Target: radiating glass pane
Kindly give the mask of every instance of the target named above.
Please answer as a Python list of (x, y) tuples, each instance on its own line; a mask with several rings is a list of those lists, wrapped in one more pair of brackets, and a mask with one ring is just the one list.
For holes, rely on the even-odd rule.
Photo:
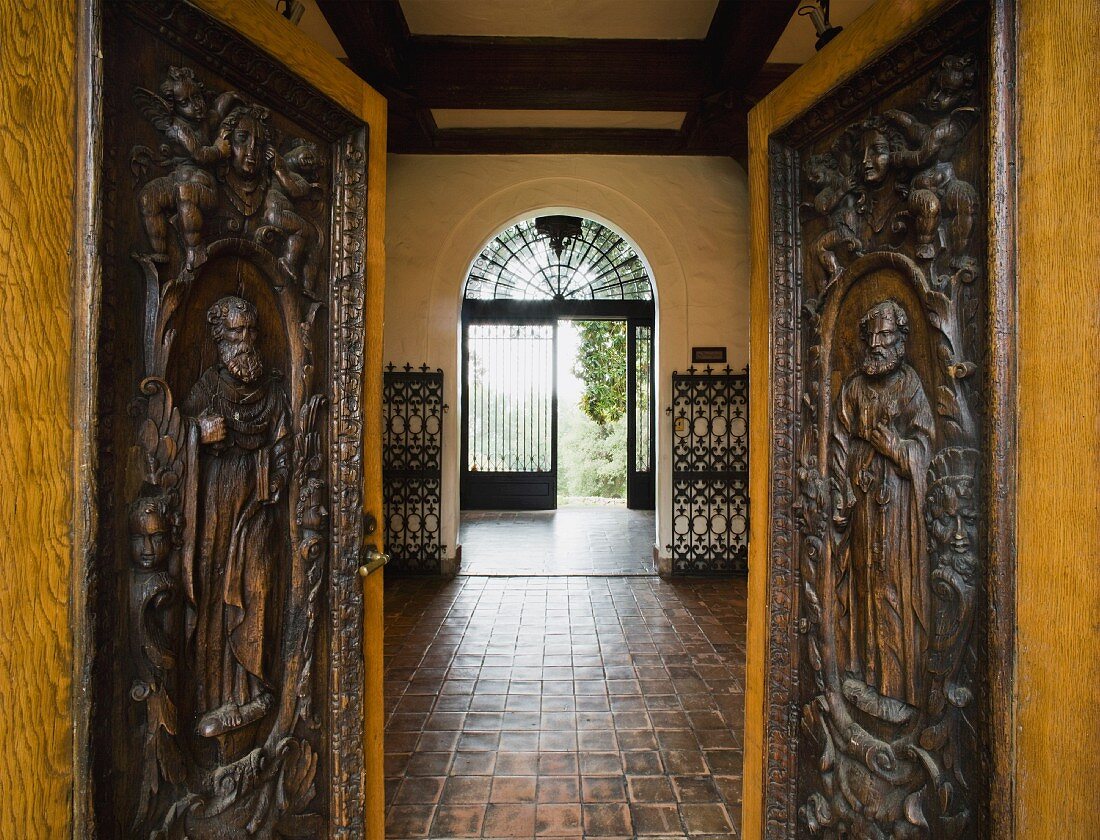
[(635, 472), (651, 472), (651, 441), (653, 420), (651, 413), (652, 375), (652, 326), (636, 326), (635, 331), (636, 350), (635, 355), (635, 433), (636, 437)]
[(469, 360), (466, 385), (469, 396), (469, 448), (467, 469), (472, 472), (546, 472), (552, 469), (552, 422), (554, 363), (553, 324), (470, 324), (467, 333)]
[(523, 300), (653, 300), (650, 279), (638, 254), (621, 236), (595, 221), (582, 218), (580, 236), (566, 240), (560, 256), (552, 249), (549, 239), (538, 232), (535, 219), (528, 219), (508, 228), (490, 242), (476, 260), (467, 282), (465, 298), (480, 300), (512, 299)]

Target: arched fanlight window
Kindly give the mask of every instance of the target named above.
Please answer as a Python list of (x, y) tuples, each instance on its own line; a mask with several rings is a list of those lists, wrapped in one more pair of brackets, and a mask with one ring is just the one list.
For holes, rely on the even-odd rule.
[(471, 300), (653, 300), (652, 283), (636, 250), (618, 234), (595, 221), (567, 216), (547, 216), (522, 221), (510, 227), (491, 240), (476, 260), (466, 283), (465, 298)]

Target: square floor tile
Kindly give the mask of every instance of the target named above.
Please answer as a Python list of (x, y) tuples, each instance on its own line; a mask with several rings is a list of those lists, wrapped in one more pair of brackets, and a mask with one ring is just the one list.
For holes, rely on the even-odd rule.
[(539, 803), (536, 810), (536, 835), (540, 837), (575, 837), (580, 835), (582, 828), (581, 806), (577, 804), (561, 804)]
[(532, 837), (535, 833), (536, 806), (532, 804), (490, 804), (486, 810), (483, 828), (483, 836), (496, 838), (513, 837)]

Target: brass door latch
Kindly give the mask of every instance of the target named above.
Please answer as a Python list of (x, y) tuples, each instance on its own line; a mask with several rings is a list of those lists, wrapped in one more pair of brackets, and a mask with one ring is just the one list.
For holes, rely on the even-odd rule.
[(377, 569), (387, 564), (390, 560), (390, 555), (379, 551), (374, 543), (365, 546), (363, 553), (363, 562), (358, 571), (360, 576), (365, 578)]

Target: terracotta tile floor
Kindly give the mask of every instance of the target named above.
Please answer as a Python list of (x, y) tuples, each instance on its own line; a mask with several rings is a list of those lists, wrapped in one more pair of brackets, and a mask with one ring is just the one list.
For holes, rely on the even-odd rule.
[(740, 818), (743, 714), (745, 583), (742, 579), (670, 582), (654, 577), (467, 577), (452, 580), (394, 579), (386, 585), (386, 703), (387, 836), (391, 838), (616, 837), (729, 837), (737, 835)]
[(462, 565), (458, 573), (466, 575), (599, 575), (652, 574), (655, 533), (654, 511), (629, 510), (624, 507), (565, 507), (550, 511), (462, 511), (461, 518)]

